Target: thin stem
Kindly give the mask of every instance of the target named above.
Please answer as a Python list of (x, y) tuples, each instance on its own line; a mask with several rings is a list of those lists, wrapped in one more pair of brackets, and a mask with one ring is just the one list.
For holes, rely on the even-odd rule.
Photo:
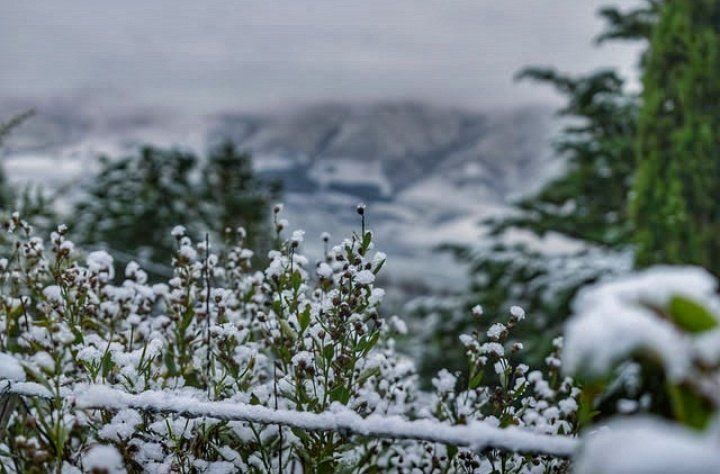
[(211, 345), (210, 322), (210, 296), (211, 292), (209, 266), (209, 235), (207, 232), (205, 235), (205, 263), (204, 261), (205, 271), (206, 297), (205, 307), (206, 313), (206, 373), (207, 393), (208, 399), (211, 399), (210, 369), (211, 365)]

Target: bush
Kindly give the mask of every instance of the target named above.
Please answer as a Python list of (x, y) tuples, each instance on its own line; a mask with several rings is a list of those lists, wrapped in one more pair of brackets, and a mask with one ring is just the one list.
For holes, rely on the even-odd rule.
[[(461, 336), (469, 359), (467, 382), (459, 386), (459, 374), (441, 370), (434, 380), (434, 394), (418, 390), (413, 361), (395, 351), (394, 334), (407, 330), (402, 320), (379, 315), (384, 292), (373, 284), (387, 257), (374, 249), (372, 232), (364, 230), (327, 251), (324, 260), (313, 265), (299, 253), (305, 236), (300, 230), (278, 240), (264, 272), (251, 270), (252, 251), (245, 247), (244, 232), (230, 246), (214, 249), (207, 240), (193, 243), (181, 226), (171, 232), (177, 246), (172, 259), (173, 276), (166, 282), (149, 285), (147, 274), (133, 261), (126, 266), (122, 283), (115, 284), (113, 257), (102, 250), (84, 254), (67, 239), (67, 227), (59, 226), (46, 245), (17, 214), (3, 225), (12, 244), (0, 264), (2, 286), (0, 383), (5, 388), (4, 441), (0, 448), (1, 465), (9, 472), (87, 471), (106, 472), (378, 472), (521, 472), (567, 469), (567, 461), (516, 444), (528, 437), (513, 426), (542, 434), (575, 434), (576, 388), (559, 374), (558, 354), (549, 358), (546, 374), (510, 360), (509, 354), (523, 349), (509, 337), (525, 315), (516, 308), (505, 324), (495, 323), (486, 334), (479, 331)], [(180, 397), (188, 406), (214, 400), (268, 408), (291, 417), (292, 412), (334, 414), (340, 419), (358, 415), (369, 420), (386, 419), (386, 439), (341, 429), (314, 431), (273, 424), (191, 415), (181, 410), (158, 410), (155, 405), (117, 409), (108, 396), (95, 396), (88, 409), (89, 395), (97, 386), (127, 394), (150, 394), (167, 403)], [(394, 425), (413, 418), (437, 424), (422, 425), (441, 436), (449, 425), (475, 429), (482, 442), (457, 439), (452, 443), (435, 442), (435, 438), (392, 440)], [(10, 395), (24, 387), (38, 397)], [(276, 218), (280, 238), (287, 223)], [(500, 433), (499, 443), (484, 432)], [(571, 441), (560, 440), (567, 455)]]

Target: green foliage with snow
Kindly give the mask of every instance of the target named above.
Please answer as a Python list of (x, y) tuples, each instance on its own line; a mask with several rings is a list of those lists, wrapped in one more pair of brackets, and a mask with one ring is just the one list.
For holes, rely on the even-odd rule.
[[(116, 279), (113, 257), (104, 250), (84, 253), (67, 239), (68, 227), (60, 226), (45, 244), (17, 214), (4, 223), (6, 237), (14, 242), (0, 260), (1, 303), (0, 308), (0, 393), (22, 394), (22, 403), (10, 405), (0, 449), (1, 466), (8, 472), (90, 471), (94, 468), (118, 472), (385, 472), (466, 472), (471, 471), (522, 472), (565, 469), (568, 461), (555, 455), (572, 453), (577, 390), (570, 379), (560, 377), (558, 354), (549, 359), (545, 371), (534, 370), (509, 358), (523, 347), (510, 336), (525, 314), (516, 310), (506, 323), (464, 335), (460, 341), (468, 356), (467, 382), (459, 382), (459, 376), (443, 370), (433, 379), (434, 392), (420, 392), (413, 362), (395, 350), (394, 334), (407, 331), (400, 318), (384, 318), (379, 311), (384, 292), (374, 282), (387, 257), (374, 249), (373, 232), (364, 230), (328, 250), (323, 260), (312, 265), (301, 253), (304, 233), (296, 230), (287, 239), (278, 227), (279, 242), (263, 272), (252, 270), (252, 254), (241, 237), (227, 247), (193, 241), (180, 226), (173, 230), (172, 276), (166, 282), (151, 284), (139, 264), (130, 262)], [(221, 416), (198, 416), (191, 412), (211, 400)], [(333, 419), (343, 420), (355, 430), (333, 428)], [(399, 437), (407, 440), (392, 440), (397, 425), (408, 427)], [(131, 405), (123, 401), (134, 395), (145, 402)], [(239, 410), (256, 418), (225, 416)]]
[(637, 148), (639, 166), (634, 188), (633, 212), (638, 265), (649, 265), (660, 262), (671, 263), (691, 263), (705, 266), (715, 272), (720, 271), (720, 208), (716, 200), (720, 192), (720, 111), (716, 105), (720, 102), (720, 0), (699, 0), (694, 2), (670, 1), (665, 3), (647, 55), (643, 80), (642, 106), (639, 117)]
[(174, 225), (184, 225), (189, 235), (199, 240), (205, 231), (218, 231), (213, 237), (234, 239), (240, 226), (253, 233), (251, 246), (259, 250), (268, 248), (270, 236), (269, 201), (274, 193), (262, 185), (253, 173), (249, 154), (239, 152), (232, 143), (223, 143), (210, 151), (206, 160), (202, 160), (193, 153), (175, 149), (164, 149), (148, 146), (141, 149), (138, 154), (119, 159), (101, 158), (101, 171), (88, 185), (74, 210), (76, 216), (71, 231), (78, 241), (107, 247), (118, 252), (133, 253), (144, 262), (153, 263), (168, 262), (176, 249), (176, 243), (169, 233)]

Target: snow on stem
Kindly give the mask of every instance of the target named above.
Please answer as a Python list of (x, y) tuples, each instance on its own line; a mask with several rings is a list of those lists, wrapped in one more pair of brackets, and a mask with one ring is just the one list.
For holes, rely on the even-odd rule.
[[(228, 401), (203, 401), (193, 397), (176, 395), (166, 391), (148, 391), (132, 394), (104, 385), (82, 384), (71, 390), (67, 389), (63, 394), (75, 407), (82, 409), (105, 409), (118, 410), (132, 408), (154, 413), (174, 414), (190, 418), (205, 417), (229, 421), (241, 421), (264, 424), (277, 424), (312, 431), (331, 431), (378, 438), (418, 440), (466, 447), (480, 451), (490, 448), (527, 454), (537, 454), (568, 458), (572, 456), (578, 445), (578, 440), (567, 436), (538, 434), (514, 427), (500, 428), (484, 422), (453, 426), (429, 420), (407, 420), (398, 416), (371, 415), (365, 418), (349, 410), (330, 411), (322, 413), (314, 413), (272, 408)], [(52, 398), (52, 393), (39, 384), (24, 382), (17, 383), (0, 379), (0, 394), (10, 394), (48, 398)]]

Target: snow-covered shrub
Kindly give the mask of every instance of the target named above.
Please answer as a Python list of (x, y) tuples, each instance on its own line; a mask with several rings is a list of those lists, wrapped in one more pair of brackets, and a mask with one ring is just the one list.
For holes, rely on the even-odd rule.
[[(419, 354), (421, 375), (426, 376), (439, 368), (457, 364), (461, 354), (455, 343), (457, 336), (477, 324), (469, 315), (471, 307), (480, 304), (492, 314), (500, 314), (514, 305), (520, 305), (533, 315), (532, 319), (518, 329), (517, 336), (522, 338), (526, 347), (525, 362), (539, 363), (552, 349), (552, 341), (562, 333), (563, 324), (570, 311), (570, 305), (579, 289), (589, 284), (632, 272), (633, 252), (608, 249), (584, 244), (580, 246), (577, 241), (560, 240), (560, 250), (542, 251), (524, 243), (513, 244), (505, 242), (504, 237), (490, 238), (472, 247), (454, 249), (458, 264), (468, 266), (467, 287), (461, 287), (461, 293), (447, 297), (430, 296), (417, 298), (406, 304), (405, 313), (411, 326), (417, 319), (417, 330), (429, 349)], [(570, 248), (562, 251), (563, 245)]]
[[(327, 250), (323, 261), (312, 264), (299, 253), (305, 236), (299, 230), (282, 239), (287, 223), (276, 212), (278, 243), (264, 272), (251, 270), (252, 251), (244, 247), (244, 231), (237, 230), (238, 239), (231, 247), (215, 249), (206, 241), (192, 243), (181, 226), (171, 231), (176, 243), (172, 277), (165, 283), (149, 284), (147, 274), (134, 262), (127, 265), (118, 285), (112, 256), (102, 250), (84, 254), (67, 239), (67, 227), (61, 226), (44, 242), (17, 214), (4, 223), (5, 236), (13, 242), (0, 261), (0, 395), (2, 399), (0, 461), (8, 472), (102, 472), (335, 472), (339, 471), (440, 472), (523, 472), (564, 466), (564, 461), (526, 449), (512, 437), (574, 433), (575, 389), (558, 375), (558, 356), (549, 358), (547, 375), (512, 362), (506, 355), (523, 347), (508, 337), (525, 316), (517, 307), (505, 323), (495, 323), (486, 334), (477, 332), (461, 337), (469, 358), (469, 371), (461, 389), (458, 375), (440, 371), (432, 394), (417, 390), (414, 363), (396, 352), (393, 333), (407, 330), (402, 319), (382, 317), (379, 311), (384, 292), (373, 285), (386, 257), (374, 249), (372, 233), (364, 231)], [(432, 441), (426, 433), (417, 440), (379, 439), (356, 430), (312, 430), (219, 417), (193, 415), (193, 408), (209, 401), (222, 401), (224, 407), (239, 406), (278, 410), (293, 419), (293, 412), (317, 413), (341, 420), (372, 419), (387, 431), (407, 420), (426, 420), (425, 433), (461, 426), (474, 429), (478, 449), (467, 449)], [(498, 451), (484, 433), (504, 427), (500, 442), (511, 451)], [(570, 440), (559, 439), (548, 451), (569, 454)], [(119, 402), (133, 394), (146, 401), (132, 406)], [(482, 384), (485, 374), (494, 374), (498, 384)], [(20, 386), (28, 396), (8, 395)], [(462, 446), (465, 436), (452, 435)]]
[(720, 301), (715, 278), (699, 267), (655, 267), (637, 274), (584, 289), (574, 303), (574, 315), (568, 322), (565, 333), (567, 340), (563, 355), (565, 369), (570, 373), (583, 376), (585, 394), (596, 396), (595, 404), (611, 397), (624, 397), (616, 401), (619, 411), (652, 411), (695, 427), (704, 427), (710, 420), (709, 409), (715, 406), (720, 372)]
[[(715, 472), (720, 454), (717, 426), (720, 407), (720, 301), (716, 279), (702, 268), (658, 266), (632, 275), (583, 289), (573, 304), (574, 314), (566, 326), (566, 343), (561, 356), (567, 373), (579, 378), (583, 384), (581, 399), (580, 423), (596, 429), (601, 418), (613, 415), (632, 418), (613, 422), (590, 437), (578, 467), (585, 472)], [(602, 460), (609, 450), (619, 454), (613, 460)], [(664, 418), (664, 422), (647, 418), (648, 414)], [(646, 416), (630, 417), (638, 413)]]
[[(460, 336), (460, 342), (466, 351), (468, 366), (464, 381), (460, 384), (458, 375), (442, 369), (432, 381), (435, 391), (429, 413), (422, 412), (423, 417), (459, 424), (480, 420), (498, 427), (514, 426), (549, 435), (575, 435), (578, 390), (570, 378), (563, 378), (560, 373), (560, 352), (563, 343), (561, 337), (556, 338), (554, 352), (547, 357), (545, 372), (531, 369), (511, 356), (524, 350), (522, 343), (510, 337), (525, 318), (525, 313), (520, 307), (512, 307), (509, 318), (505, 323), (495, 322), (484, 332), (478, 330)], [(553, 458), (525, 456), (510, 452), (490, 449), (480, 454), (464, 449), (442, 468), (451, 472), (555, 472), (567, 470), (567, 462)], [(483, 326), (481, 319), (487, 319), (480, 307), (475, 307), (472, 312), (479, 328)]]

